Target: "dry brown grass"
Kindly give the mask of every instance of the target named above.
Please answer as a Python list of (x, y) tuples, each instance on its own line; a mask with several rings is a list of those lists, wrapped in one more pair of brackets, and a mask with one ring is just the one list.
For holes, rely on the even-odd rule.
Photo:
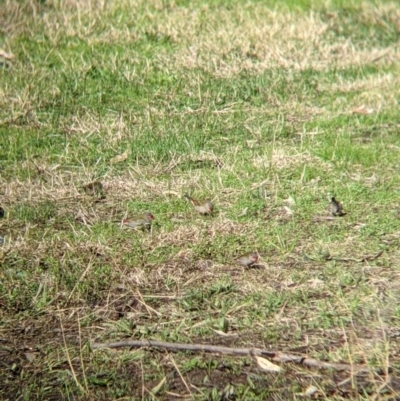
[[(0, 233), (6, 240), (0, 249), (1, 321), (0, 334), (6, 345), (0, 352), (5, 362), (1, 391), (19, 390), (28, 376), (29, 391), (44, 390), (42, 399), (61, 398), (48, 389), (69, 390), (76, 399), (154, 398), (149, 391), (165, 378), (165, 389), (160, 398), (228, 399), (223, 390), (232, 382), (242, 398), (255, 389), (261, 399), (296, 399), (311, 385), (318, 385), (320, 399), (398, 397), (400, 386), (397, 381), (398, 357), (399, 235), (397, 228), (398, 145), (396, 124), (385, 120), (385, 112), (395, 112), (399, 82), (396, 71), (399, 54), (396, 44), (377, 45), (371, 36), (362, 41), (346, 33), (342, 11), (308, 11), (272, 9), (256, 2), (226, 7), (203, 4), (187, 7), (161, 1), (120, 2), (74, 1), (18, 2), (8, 0), (0, 14), (6, 49), (19, 54), (11, 60), (10, 75), (30, 70), (26, 82), (22, 76), (0, 89), (1, 127), (12, 132), (7, 150), (6, 174), (0, 176), (1, 204), (9, 214), (0, 223)], [(291, 351), (334, 362), (364, 363), (371, 371), (363, 376), (312, 370), (288, 364), (280, 377), (261, 373), (252, 361), (201, 355), (192, 367), (194, 355), (171, 355), (147, 351), (89, 351), (90, 342), (148, 338), (238, 346), (258, 346)], [(131, 101), (122, 91), (118, 103), (96, 108), (78, 90), (69, 92), (61, 74), (81, 82), (94, 64), (110, 76), (122, 76), (126, 81), (107, 80), (110, 93), (115, 85), (140, 85), (148, 75), (158, 83), (145, 94), (147, 102)], [(399, 29), (397, 3), (374, 4), (362, 1), (356, 20), (386, 30)], [(187, 146), (161, 155), (147, 144), (133, 157), (134, 148), (150, 137), (160, 141), (169, 135), (176, 141), (187, 136)], [(123, 218), (150, 209), (157, 218), (150, 231), (130, 230), (118, 224)], [(211, 199), (217, 207), (213, 217), (199, 216), (181, 196), (186, 192)], [(244, 78), (243, 88), (267, 70), (276, 75), (270, 86), (257, 82), (257, 92), (246, 97), (234, 84)], [(334, 192), (344, 201), (347, 216), (327, 219), (327, 195)], [(26, 36), (50, 41), (42, 60), (18, 40)], [(234, 262), (238, 254), (256, 249), (262, 258), (255, 268), (243, 269)], [(85, 194), (81, 186), (101, 179), (106, 197), (102, 199)], [(58, 60), (59, 74), (51, 81), (47, 59)], [(177, 77), (181, 88), (159, 84), (166, 77)], [(353, 76), (350, 70), (363, 66), (373, 72)], [(201, 131), (204, 149), (190, 140)], [(314, 83), (300, 74), (313, 68)], [(383, 249), (377, 260), (360, 260)], [(57, 145), (39, 144), (43, 134)], [(385, 170), (372, 157), (377, 148)], [(112, 46), (126, 48), (122, 55), (112, 52)], [(46, 83), (39, 88), (27, 81), (36, 79)], [(238, 92), (223, 103), (223, 92)], [(96, 85), (84, 95), (96, 93)], [(73, 48), (78, 38), (84, 45)], [(331, 71), (344, 70), (332, 78)], [(60, 105), (58, 118), (53, 110)]]
[[(335, 12), (322, 14), (312, 11), (301, 13), (294, 11), (267, 8), (260, 2), (230, 9), (218, 8), (206, 4), (192, 9), (171, 4), (166, 5), (159, 1), (131, 2), (120, 1), (112, 4), (94, 1), (49, 2), (44, 16), (40, 5), (32, 2), (24, 5), (8, 0), (3, 15), (4, 29), (10, 39), (24, 31), (32, 35), (32, 25), (27, 26), (21, 18), (25, 11), (33, 17), (37, 25), (56, 47), (59, 40), (66, 37), (80, 37), (90, 45), (103, 43), (128, 44), (139, 41), (144, 34), (167, 38), (173, 43), (174, 49), (173, 53), (160, 50), (158, 56), (158, 67), (167, 70), (201, 68), (217, 76), (230, 77), (245, 71), (249, 73), (260, 73), (272, 68), (290, 68), (298, 70), (310, 69), (323, 70), (329, 67), (345, 68), (373, 63), (386, 66), (398, 63), (399, 51), (397, 46), (374, 48), (367, 36), (362, 43), (354, 43), (351, 38), (335, 36), (333, 29), (340, 32), (342, 23)], [(395, 2), (377, 5), (366, 1), (360, 3), (357, 18), (365, 24), (393, 29), (386, 20), (398, 26), (399, 12)], [(115, 11), (138, 17), (133, 25), (120, 23), (109, 23), (109, 18)], [(131, 63), (139, 56), (132, 53)]]

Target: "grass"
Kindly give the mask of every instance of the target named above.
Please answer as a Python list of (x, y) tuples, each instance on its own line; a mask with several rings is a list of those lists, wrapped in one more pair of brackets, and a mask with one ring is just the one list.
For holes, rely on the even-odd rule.
[[(102, 400), (117, 399), (276, 400), (301, 399), (312, 385), (318, 389), (314, 399), (399, 399), (399, 349), (397, 341), (399, 322), (399, 180), (400, 142), (398, 116), (399, 89), (398, 44), (400, 36), (397, 5), (394, 1), (268, 2), (223, 1), (129, 2), (57, 1), (23, 2), (8, 0), (0, 15), (0, 151), (0, 203), (7, 215), (0, 222), (0, 235), (5, 240), (0, 249), (0, 395), (4, 400)], [(366, 365), (371, 373), (363, 375), (312, 369), (284, 363), (280, 374), (262, 372), (252, 358), (139, 350), (91, 350), (90, 343), (142, 339), (271, 349), (304, 355), (324, 361)], [(150, 232), (120, 228), (121, 219), (149, 210), (157, 217)], [(212, 217), (199, 216), (181, 196), (187, 192), (198, 198), (212, 198), (216, 210)], [(335, 194), (345, 204), (346, 216), (327, 220), (328, 196)], [(255, 250), (262, 256), (258, 268), (243, 269), (234, 262), (242, 253)], [(93, 180), (102, 181), (105, 198), (85, 194), (82, 187)], [(360, 260), (381, 250), (383, 254), (373, 261)]]

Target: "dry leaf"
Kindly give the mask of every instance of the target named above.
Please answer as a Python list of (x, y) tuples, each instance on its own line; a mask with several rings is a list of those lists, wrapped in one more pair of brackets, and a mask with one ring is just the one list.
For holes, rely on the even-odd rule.
[(111, 165), (112, 164), (119, 163), (126, 160), (128, 156), (128, 151), (125, 151), (125, 152), (121, 154), (116, 156), (110, 160)]
[(33, 362), (33, 360), (34, 360), (36, 356), (35, 353), (29, 352), (27, 352), (24, 354), (26, 358), (29, 362)]
[(372, 108), (368, 108), (367, 106), (363, 105), (360, 106), (352, 109), (352, 113), (354, 114), (358, 114), (367, 115), (374, 113), (374, 109)]
[(278, 366), (274, 364), (267, 359), (260, 357), (256, 356), (256, 360), (258, 365), (263, 371), (270, 372), (275, 372), (277, 373), (281, 371), (281, 368)]

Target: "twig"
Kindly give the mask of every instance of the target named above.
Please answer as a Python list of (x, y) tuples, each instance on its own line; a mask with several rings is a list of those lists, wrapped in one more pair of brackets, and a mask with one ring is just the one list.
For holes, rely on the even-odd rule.
[(194, 399), (193, 393), (191, 392), (190, 388), (187, 383), (179, 369), (172, 355), (169, 355), (171, 361), (179, 375), (186, 388), (190, 394), (192, 399)]
[(75, 284), (69, 295), (67, 299), (67, 301), (68, 303), (72, 296), (80, 282), (84, 279), (85, 276), (88, 272), (92, 266), (91, 263), (93, 259), (93, 257), (92, 257), (89, 262), (86, 269), (84, 271), (81, 275), (79, 279)]
[(36, 304), (37, 300), (41, 293), (43, 289), (44, 285), (43, 281), (45, 280), (41, 280), (39, 284), (39, 286), (36, 294), (32, 300), (31, 302), (31, 306), (34, 306)]
[(84, 394), (86, 394), (85, 390), (81, 384), (80, 383), (75, 372), (72, 362), (67, 345), (64, 331), (64, 327), (62, 321), (62, 317), (63, 316), (59, 315), (60, 324), (63, 341), (65, 349), (66, 358), (68, 362), (71, 372), (71, 374), (77, 386), (82, 392)]
[(343, 258), (333, 257), (326, 259), (329, 260), (333, 260), (343, 262), (348, 262), (350, 261), (360, 263), (368, 261), (372, 261), (376, 259), (382, 255), (383, 254), (383, 250), (381, 250), (375, 255), (367, 255), (357, 259), (355, 258)]
[(178, 300), (183, 298), (183, 296), (179, 296), (161, 295), (143, 295), (142, 293), (142, 298), (145, 299), (145, 298), (158, 299), (167, 299)]
[[(145, 400), (144, 395), (145, 388), (144, 381), (144, 376), (143, 363), (143, 359), (142, 357), (140, 361), (141, 363), (141, 371), (142, 387), (142, 401), (144, 401)], [(147, 389), (146, 390), (147, 392)]]
[(151, 313), (152, 310), (157, 316), (161, 316), (161, 313), (157, 312), (156, 310), (147, 305), (142, 296), (140, 292), (140, 291), (137, 290), (137, 294), (140, 299), (135, 298), (137, 299), (136, 300), (144, 306), (149, 314), (150, 318), (152, 318), (153, 317)]
[(264, 349), (252, 348), (235, 348), (220, 346), (216, 346), (205, 344), (195, 344), (175, 343), (147, 340), (134, 340), (132, 341), (126, 341), (110, 343), (96, 343), (92, 344), (92, 349), (111, 348), (118, 348), (127, 347), (134, 348), (147, 347), (165, 349), (175, 352), (180, 351), (205, 352), (209, 352), (234, 355), (251, 356), (255, 355), (266, 357), (276, 362), (285, 363), (289, 362), (310, 367), (322, 369), (332, 369), (338, 371), (365, 372), (371, 371), (363, 365), (353, 365), (342, 363), (334, 363), (326, 362), (300, 355), (288, 354), (278, 351), (268, 351)]
[[(82, 342), (81, 327), (79, 315), (79, 311), (78, 313), (78, 321), (77, 319), (78, 324), (78, 328), (79, 350), (79, 356), (82, 370), (85, 387), (86, 392), (88, 392), (88, 382), (86, 374), (85, 367), (83, 359), (82, 350)], [(63, 331), (64, 342), (65, 340), (65, 335)]]

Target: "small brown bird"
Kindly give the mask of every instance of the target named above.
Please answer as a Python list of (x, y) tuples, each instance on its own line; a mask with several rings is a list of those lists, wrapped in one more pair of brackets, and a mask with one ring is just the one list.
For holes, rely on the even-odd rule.
[(133, 216), (132, 218), (123, 220), (123, 224), (131, 228), (136, 228), (143, 227), (150, 228), (152, 222), (155, 218), (154, 217), (151, 213), (147, 212), (141, 215)]
[(334, 216), (342, 216), (345, 214), (343, 210), (343, 206), (342, 203), (336, 200), (335, 197), (331, 197), (331, 201), (328, 206), (328, 211)]
[(198, 200), (193, 198), (187, 194), (184, 194), (184, 197), (192, 204), (194, 209), (198, 212), (203, 215), (208, 215), (212, 213), (213, 211), (213, 205), (210, 200)]
[(95, 181), (85, 185), (82, 187), (85, 193), (88, 195), (100, 198), (104, 198), (103, 186), (101, 182), (99, 181)]
[(257, 252), (250, 252), (241, 256), (237, 259), (237, 263), (242, 266), (245, 267), (249, 267), (256, 263), (258, 261), (259, 255), (258, 256)]

